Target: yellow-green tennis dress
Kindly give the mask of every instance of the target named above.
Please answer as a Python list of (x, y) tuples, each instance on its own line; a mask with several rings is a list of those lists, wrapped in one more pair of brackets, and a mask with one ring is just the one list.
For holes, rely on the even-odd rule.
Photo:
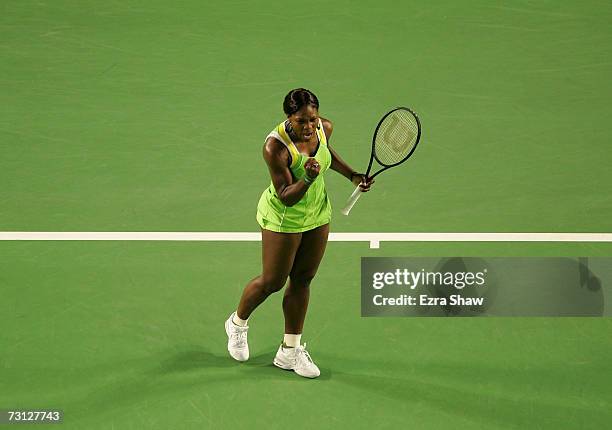
[[(257, 220), (261, 227), (267, 230), (291, 233), (304, 232), (329, 223), (331, 219), (331, 205), (327, 194), (323, 175), (329, 169), (332, 159), (320, 118), (316, 133), (319, 143), (314, 157), (320, 165), (320, 172), (316, 179), (309, 187), (302, 199), (293, 206), (286, 206), (280, 200), (272, 183), (263, 193), (259, 201), (257, 209)], [(265, 138), (274, 137), (286, 146), (290, 155), (290, 169), (295, 182), (305, 177), (304, 163), (308, 160), (309, 154), (300, 153), (288, 134), (286, 128), (286, 122), (282, 122)]]

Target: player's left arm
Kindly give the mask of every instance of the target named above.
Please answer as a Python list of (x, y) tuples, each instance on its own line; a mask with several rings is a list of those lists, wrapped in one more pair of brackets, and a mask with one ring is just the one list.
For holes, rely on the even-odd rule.
[(363, 191), (368, 191), (374, 181), (369, 181), (365, 180), (365, 175), (358, 173), (347, 164), (330, 145), (330, 140), (333, 129), (333, 123), (329, 120), (321, 117), (321, 119), (328, 144), (328, 148), (332, 156), (332, 160), (330, 168), (335, 171), (336, 171), (348, 179), (356, 185), (360, 185)]

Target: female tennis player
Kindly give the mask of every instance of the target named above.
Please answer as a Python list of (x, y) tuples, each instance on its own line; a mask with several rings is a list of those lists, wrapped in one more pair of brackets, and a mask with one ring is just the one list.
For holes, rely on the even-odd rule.
[(249, 357), (247, 338), (248, 320), (253, 311), (270, 295), (282, 289), (289, 277), (289, 284), (285, 290), (282, 304), (285, 322), (284, 338), (273, 361), (274, 365), (283, 369), (293, 370), (302, 377), (315, 378), (321, 373), (300, 341), (309, 300), (310, 286), (324, 254), (328, 238), (331, 208), (323, 176), (329, 168), (338, 172), (367, 193), (374, 182), (363, 174), (355, 172), (328, 144), (333, 128), (331, 121), (318, 116), (319, 103), (317, 97), (308, 90), (300, 88), (290, 91), (284, 99), (283, 108), (287, 118), (267, 135), (263, 149), (263, 156), (271, 177), (271, 184), (263, 193), (257, 206), (257, 219), (262, 231), (263, 265), (262, 274), (253, 279), (246, 285), (236, 311), (231, 314), (225, 323), (230, 356), (239, 361), (246, 361)]

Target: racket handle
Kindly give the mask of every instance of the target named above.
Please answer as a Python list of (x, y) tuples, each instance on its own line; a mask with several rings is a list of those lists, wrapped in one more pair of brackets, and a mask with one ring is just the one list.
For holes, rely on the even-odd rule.
[(348, 216), (352, 208), (360, 197), (362, 193), (361, 188), (362, 187), (358, 186), (357, 187), (353, 192), (347, 202), (345, 206), (341, 211), (342, 214)]

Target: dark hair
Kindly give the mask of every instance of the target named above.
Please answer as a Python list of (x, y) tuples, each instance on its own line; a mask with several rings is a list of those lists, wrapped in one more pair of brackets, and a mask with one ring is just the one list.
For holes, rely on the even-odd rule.
[(310, 105), (318, 109), (319, 107), (319, 102), (316, 96), (310, 91), (306, 89), (302, 88), (298, 88), (290, 91), (286, 96), (283, 103), (283, 109), (286, 115), (289, 116), (300, 110), (302, 108), (307, 105)]

